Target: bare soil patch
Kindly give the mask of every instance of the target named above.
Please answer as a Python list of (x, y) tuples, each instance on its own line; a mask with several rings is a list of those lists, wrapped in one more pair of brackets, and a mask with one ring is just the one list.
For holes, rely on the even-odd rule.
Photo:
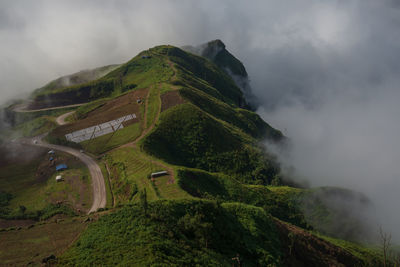
[(58, 220), (34, 225), (34, 227), (20, 229), (0, 232), (0, 265), (5, 266), (24, 266), (32, 264), (32, 265), (37, 266), (42, 265), (42, 259), (52, 255), (59, 256), (77, 239), (82, 231), (86, 228), (88, 223), (84, 223), (84, 218), (76, 218), (68, 219), (62, 220)]
[(174, 106), (181, 104), (185, 102), (185, 100), (180, 96), (179, 91), (171, 91), (167, 92), (162, 95), (161, 96), (161, 112), (162, 112)]
[[(147, 94), (148, 89), (139, 89), (141, 90), (136, 90), (123, 95), (109, 101), (92, 111), (87, 114), (86, 118), (73, 123), (61, 126), (54, 130), (53, 134), (58, 136), (62, 136), (68, 133), (93, 126), (113, 120), (125, 116), (129, 114), (136, 114), (136, 118), (128, 121), (122, 125), (127, 126), (137, 122), (141, 119), (140, 106), (143, 104)], [(138, 99), (142, 99), (140, 103), (137, 102)]]
[(32, 220), (10, 220), (0, 219), (0, 229), (4, 229), (12, 227), (26, 227), (32, 225), (36, 223), (36, 221)]

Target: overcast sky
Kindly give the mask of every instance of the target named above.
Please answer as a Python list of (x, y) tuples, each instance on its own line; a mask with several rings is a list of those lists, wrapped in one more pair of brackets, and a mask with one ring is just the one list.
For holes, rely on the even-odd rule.
[(400, 224), (400, 218), (397, 206), (400, 199), (400, 126), (399, 122), (400, 76), (400, 6), (396, 0), (329, 0), (195, 1), (30, 1), (0, 0), (0, 82), (1, 102), (19, 94), (25, 93), (43, 85), (49, 80), (84, 69), (127, 61), (140, 51), (159, 44), (194, 45), (218, 38), (224, 41), (228, 49), (244, 63), (249, 73), (254, 92), (262, 104), (258, 112), (272, 125), (282, 130), (293, 141), (293, 149), (288, 157), (282, 158), (286, 165), (295, 167), (298, 175), (310, 181), (314, 186), (327, 185), (347, 187), (364, 192), (375, 201), (381, 218), (385, 218), (384, 226), (398, 236), (396, 230)]

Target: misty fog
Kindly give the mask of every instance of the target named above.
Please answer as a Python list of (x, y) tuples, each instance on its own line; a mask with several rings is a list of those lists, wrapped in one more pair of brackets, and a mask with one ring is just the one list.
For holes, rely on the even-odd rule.
[(397, 139), (400, 133), (400, 108), (398, 102), (400, 98), (400, 6), (396, 0), (301, 0), (235, 1), (172, 1), (0, 1), (0, 82), (1, 102), (31, 91), (52, 79), (84, 69), (127, 61), (140, 51), (159, 44), (194, 45), (218, 38), (226, 44), (228, 50), (243, 62), (250, 76), (253, 92), (261, 103), (258, 112), (264, 119), (291, 139), (292, 151), (281, 158), (284, 166), (294, 167), (297, 176), (306, 179), (313, 186), (324, 185), (346, 187), (365, 193), (376, 205), (377, 214), (370, 215), (379, 218), (384, 228), (400, 241), (400, 217), (397, 207), (400, 197), (400, 143)]

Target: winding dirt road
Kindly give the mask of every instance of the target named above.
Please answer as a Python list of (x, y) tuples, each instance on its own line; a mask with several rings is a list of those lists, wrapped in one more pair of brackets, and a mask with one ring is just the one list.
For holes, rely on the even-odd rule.
[(24, 104), (19, 104), (15, 106), (14, 106), (12, 110), (16, 112), (25, 113), (35, 112), (42, 111), (54, 110), (67, 108), (78, 107), (87, 104), (87, 103), (74, 104), (70, 105), (62, 106), (52, 107), (37, 109), (27, 109), (29, 104), (29, 103), (22, 103)]
[[(100, 208), (105, 208), (106, 204), (106, 189), (103, 175), (99, 166), (96, 161), (86, 154), (76, 149), (69, 147), (58, 145), (49, 144), (41, 140), (49, 133), (44, 134), (36, 137), (24, 139), (20, 140), (21, 143), (31, 145), (43, 147), (64, 152), (72, 155), (76, 157), (82, 161), (87, 167), (90, 173), (92, 180), (93, 202), (91, 207), (87, 214), (95, 212)], [(72, 114), (74, 111), (62, 115), (57, 118), (56, 121), (58, 124), (62, 125), (66, 124), (65, 118)]]
[(60, 125), (64, 125), (68, 123), (68, 122), (65, 121), (66, 118), (74, 113), (75, 113), (75, 111), (71, 111), (71, 112), (66, 113), (56, 118), (56, 123)]
[(91, 157), (75, 149), (69, 147), (57, 145), (50, 144), (43, 142), (38, 138), (33, 140), (32, 139), (32, 144), (38, 146), (60, 151), (70, 154), (80, 159), (86, 165), (89, 170), (92, 179), (93, 201), (92, 205), (88, 213), (94, 212), (101, 208), (105, 208), (106, 204), (106, 191), (104, 179), (103, 175), (99, 166)]

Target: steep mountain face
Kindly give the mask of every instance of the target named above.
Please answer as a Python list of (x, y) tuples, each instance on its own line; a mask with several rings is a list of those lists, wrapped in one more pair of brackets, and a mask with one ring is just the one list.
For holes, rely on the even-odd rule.
[(217, 39), (197, 46), (185, 46), (181, 48), (184, 50), (206, 58), (210, 60), (223, 70), (228, 74), (229, 74), (236, 84), (241, 89), (250, 108), (256, 108), (258, 104), (252, 92), (247, 72), (244, 66), (241, 61), (234, 56), (227, 50), (225, 45), (222, 41)]
[(220, 40), (215, 40), (195, 47), (191, 46), (186, 46), (182, 47), (182, 49), (201, 56), (207, 58), (213, 62), (222, 69), (228, 69), (231, 74), (240, 76), (243, 78), (249, 77), (243, 64), (229, 52), (226, 48), (225, 44)]

